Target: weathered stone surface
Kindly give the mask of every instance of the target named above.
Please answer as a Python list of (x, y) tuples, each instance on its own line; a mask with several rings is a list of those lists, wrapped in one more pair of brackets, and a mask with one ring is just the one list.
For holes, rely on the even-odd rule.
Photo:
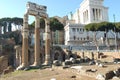
[(99, 63), (101, 64), (97, 65), (100, 67), (104, 67), (104, 64)]
[(113, 71), (115, 75), (115, 76), (119, 77), (120, 76), (120, 72), (118, 70), (114, 70), (116, 71)]
[(110, 71), (105, 74), (106, 78), (106, 80), (111, 79), (115, 76), (115, 75), (113, 71)]
[(105, 80), (105, 78), (102, 74), (98, 74), (96, 77), (97, 80)]
[(90, 58), (86, 57), (84, 59), (85, 62), (89, 62), (90, 60)]
[(89, 62), (89, 65), (94, 65), (95, 63), (95, 61), (93, 60)]
[(61, 64), (61, 62), (57, 60), (54, 60), (53, 63), (53, 65), (58, 66), (62, 65)]
[(1, 56), (0, 59), (0, 72), (1, 72), (8, 67), (8, 60), (7, 56)]
[(98, 70), (94, 69), (87, 69), (86, 72), (96, 72)]
[(120, 62), (120, 58), (116, 58), (114, 59), (113, 60), (114, 63), (119, 63)]
[(28, 54), (28, 37), (29, 33), (28, 28), (28, 19), (29, 15), (31, 15), (35, 17), (35, 37), (34, 41), (35, 39), (35, 43), (34, 50), (35, 48), (34, 53), (34, 62), (32, 66), (33, 67), (39, 67), (41, 65), (40, 60), (41, 60), (40, 57), (40, 23), (39, 25), (40, 21), (40, 17), (44, 18), (46, 25), (45, 23), (46, 27), (46, 30), (48, 30), (44, 32), (47, 33), (48, 36), (47, 37), (45, 41), (45, 54), (46, 52), (45, 63), (47, 64), (49, 63), (50, 65), (50, 52), (49, 54), (50, 50), (50, 39), (48, 37), (50, 33), (48, 20), (48, 16), (46, 12), (47, 7), (46, 6), (35, 4), (37, 3), (28, 2), (27, 6), (27, 10), (25, 11), (27, 11), (24, 16), (23, 24), (22, 33), (23, 40), (22, 41), (22, 58), (21, 62), (22, 61), (20, 65), (18, 66), (17, 70), (25, 69), (30, 66), (28, 60), (29, 55)]
[(3, 72), (3, 74), (6, 74), (14, 71), (13, 67), (12, 66), (8, 66), (7, 69), (6, 68)]
[(70, 77), (72, 78), (76, 78), (76, 76), (74, 75), (72, 76)]
[(112, 80), (120, 80), (120, 78), (118, 77), (113, 77)]
[(72, 57), (71, 56), (70, 60), (73, 64), (77, 61)]
[(73, 62), (69, 60), (65, 60), (65, 65), (71, 65), (72, 63)]

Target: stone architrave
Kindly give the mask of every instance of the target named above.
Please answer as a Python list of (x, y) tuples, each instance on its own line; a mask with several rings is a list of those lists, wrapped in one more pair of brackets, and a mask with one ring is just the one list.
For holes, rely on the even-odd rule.
[(46, 65), (50, 65), (51, 62), (50, 57), (50, 32), (49, 23), (47, 19), (45, 19), (46, 28), (45, 29), (45, 63)]
[(35, 58), (33, 66), (40, 66), (40, 21), (39, 16), (35, 16), (35, 51), (34, 56)]

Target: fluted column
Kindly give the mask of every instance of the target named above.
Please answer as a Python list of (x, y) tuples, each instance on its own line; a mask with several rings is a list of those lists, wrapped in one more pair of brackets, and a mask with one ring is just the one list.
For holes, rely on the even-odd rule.
[(34, 57), (34, 62), (33, 66), (38, 66), (36, 67), (40, 66), (40, 29), (39, 31), (40, 27), (40, 20), (39, 16), (35, 16), (35, 48), (34, 46), (35, 50)]
[(26, 14), (25, 13), (24, 18), (23, 22), (24, 20), (23, 24), (22, 37), (23, 35), (22, 46), (22, 63), (17, 69), (17, 70), (22, 69), (28, 67), (28, 14)]
[(22, 66), (27, 67), (28, 65), (28, 15), (26, 14), (25, 13), (24, 18), (23, 31), (22, 35), (23, 37), (22, 50)]
[(51, 62), (50, 57), (50, 32), (49, 23), (47, 19), (45, 21), (46, 26), (45, 29), (45, 63), (46, 65), (50, 65)]

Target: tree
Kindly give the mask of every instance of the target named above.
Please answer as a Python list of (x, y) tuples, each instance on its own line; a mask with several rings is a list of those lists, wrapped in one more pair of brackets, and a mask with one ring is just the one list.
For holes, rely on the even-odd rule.
[(59, 21), (59, 20), (53, 17), (51, 18), (50, 19), (50, 30), (53, 31), (59, 30), (63, 30), (64, 28), (63, 24), (60, 22)]
[(11, 20), (13, 24), (16, 28), (17, 29), (21, 29), (21, 28), (23, 24), (23, 18), (13, 17), (15, 18), (11, 18), (13, 19)]
[(12, 23), (11, 18), (7, 17), (8, 18), (4, 18), (0, 19), (0, 26), (3, 27), (3, 32), (6, 33), (8, 29), (8, 32), (11, 32), (12, 30), (12, 24), (11, 26)]
[[(50, 23), (50, 30), (53, 31), (59, 30), (63, 30), (64, 28), (63, 24), (60, 22), (59, 21), (59, 20), (53, 17), (49, 19)], [(45, 29), (45, 20), (42, 18), (40, 18), (40, 28)], [(34, 22), (30, 24), (30, 27), (35, 27), (35, 20)]]
[(113, 23), (109, 22), (100, 22), (102, 23), (98, 23), (98, 30), (100, 31), (104, 31), (108, 32), (110, 30), (114, 30), (115, 26), (116, 27)]
[(119, 32), (120, 30), (120, 22), (116, 23), (114, 23), (116, 27), (116, 32)]
[[(42, 18), (40, 18), (40, 28), (45, 29), (45, 20)], [(32, 21), (34, 22), (29, 25), (30, 28), (34, 28), (35, 26), (35, 21)]]

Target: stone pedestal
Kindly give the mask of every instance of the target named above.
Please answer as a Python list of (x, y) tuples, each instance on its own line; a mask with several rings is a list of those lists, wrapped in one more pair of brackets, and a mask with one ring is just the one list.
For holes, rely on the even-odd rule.
[(36, 67), (40, 66), (40, 20), (39, 16), (35, 16), (35, 48), (34, 46), (35, 50), (34, 57), (34, 62), (33, 66), (38, 66)]

